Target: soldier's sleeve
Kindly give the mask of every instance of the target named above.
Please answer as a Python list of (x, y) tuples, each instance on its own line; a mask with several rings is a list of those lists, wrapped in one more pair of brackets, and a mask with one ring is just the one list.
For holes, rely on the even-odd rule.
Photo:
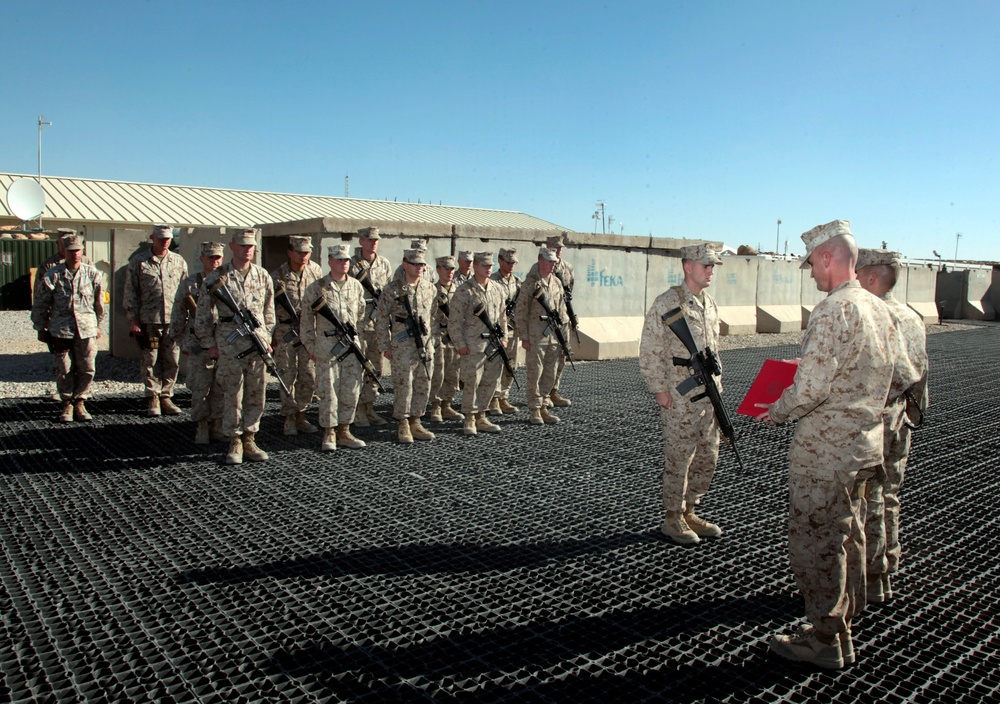
[(310, 354), (315, 355), (317, 337), (315, 328), (316, 322), (316, 315), (312, 307), (312, 303), (316, 301), (321, 295), (318, 285), (310, 284), (306, 289), (304, 294), (305, 300), (309, 303), (303, 302), (301, 308), (299, 332), (301, 339), (303, 345)]
[(534, 295), (537, 282), (529, 277), (522, 284), (522, 290), (515, 305), (514, 317), (515, 319), (515, 327), (523, 339), (528, 339), (528, 317), (530, 308)]
[(449, 309), (448, 324), (448, 332), (453, 344), (455, 350), (462, 349), (469, 346), (466, 342), (465, 319), (468, 300), (467, 293), (467, 286), (464, 284), (458, 288), (453, 296)]
[(47, 328), (50, 313), (54, 298), (53, 293), (54, 283), (47, 273), (36, 286), (37, 289), (31, 311), (30, 316), (34, 329), (40, 332)]
[(837, 317), (834, 311), (816, 308), (811, 316), (810, 325), (802, 344), (803, 351), (793, 383), (770, 408), (770, 418), (779, 423), (798, 419), (812, 411), (830, 396), (833, 380), (838, 368), (836, 349), (836, 340), (838, 332)]
[(96, 315), (98, 327), (103, 323), (106, 313), (106, 307), (105, 307), (101, 272), (94, 268), (92, 275), (92, 279), (94, 306), (94, 311)]
[(138, 257), (134, 257), (128, 264), (125, 278), (123, 296), (123, 306), (125, 310), (127, 320), (132, 321), (139, 322), (138, 308), (139, 304), (138, 259)]
[(217, 309), (214, 296), (209, 293), (209, 288), (219, 280), (219, 276), (210, 276), (204, 280), (197, 304), (197, 309), (195, 317), (195, 333), (201, 347), (208, 349), (216, 346), (215, 331), (218, 318)]
[(360, 283), (355, 281), (353, 287), (352, 300), (355, 306), (354, 317), (355, 326), (360, 332), (366, 323), (365, 318), (367, 307), (365, 299), (365, 291)]
[(187, 293), (187, 287), (185, 284), (187, 277), (185, 277), (175, 291), (172, 309), (169, 323), (168, 334), (171, 338), (178, 339), (183, 336), (186, 323), (188, 316), (188, 312), (185, 306), (185, 301)]
[(377, 310), (375, 324), (379, 350), (385, 351), (390, 349), (391, 316), (392, 306), (392, 299), (390, 291), (391, 287), (387, 285), (383, 288), (380, 296), (377, 302)]
[(639, 351), (639, 364), (640, 372), (650, 392), (654, 394), (669, 391), (673, 388), (672, 378), (673, 370), (672, 360), (669, 356), (668, 342), (665, 338), (668, 331), (661, 317), (661, 310), (660, 299), (657, 299), (647, 312), (645, 316), (641, 335)]
[(265, 340), (270, 340), (273, 335), (276, 324), (276, 317), (274, 305), (274, 284), (269, 276), (262, 277), (265, 285), (264, 316), (264, 325), (266, 332)]

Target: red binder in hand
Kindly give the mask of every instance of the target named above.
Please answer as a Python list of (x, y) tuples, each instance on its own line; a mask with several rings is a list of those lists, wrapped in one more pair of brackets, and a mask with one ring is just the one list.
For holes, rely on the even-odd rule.
[(798, 366), (798, 362), (793, 360), (781, 360), (767, 359), (764, 363), (760, 371), (737, 410), (737, 413), (753, 417), (761, 414), (765, 409), (757, 407), (756, 404), (770, 404), (777, 400), (785, 389), (793, 383)]

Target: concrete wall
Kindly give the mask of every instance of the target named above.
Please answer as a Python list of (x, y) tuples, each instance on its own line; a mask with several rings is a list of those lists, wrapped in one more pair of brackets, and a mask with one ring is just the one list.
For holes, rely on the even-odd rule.
[(752, 256), (726, 256), (723, 264), (717, 268), (709, 291), (714, 297), (719, 308), (722, 335), (741, 335), (754, 334), (757, 328), (756, 290), (760, 258)]
[(936, 285), (936, 295), (943, 317), (949, 319), (996, 320), (996, 310), (993, 304), (992, 295), (989, 291), (993, 278), (993, 272), (985, 269), (943, 271), (937, 272)]
[(908, 306), (920, 315), (925, 325), (938, 322), (939, 314), (937, 303), (935, 297), (937, 276), (935, 270), (925, 267), (905, 267), (900, 271), (895, 289), (896, 297), (906, 302)]
[(797, 261), (788, 261), (760, 259), (758, 263), (758, 269), (756, 285), (757, 323), (756, 331), (763, 333), (780, 333), (802, 330), (801, 299), (802, 295), (801, 270)]

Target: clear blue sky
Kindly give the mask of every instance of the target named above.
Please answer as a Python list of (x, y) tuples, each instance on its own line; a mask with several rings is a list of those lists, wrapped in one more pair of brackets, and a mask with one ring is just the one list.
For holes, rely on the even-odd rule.
[(835, 218), (850, 218), (861, 246), (879, 246), (882, 240), (910, 257), (954, 256), (958, 232), (958, 258), (1000, 260), (998, 110), (1000, 3), (993, 1), (718, 2), (710, 0), (527, 2), (260, 2), (93, 2), (36, 0), (5, 5), (5, 107), (0, 113), (0, 171), (35, 173), (38, 114), (54, 122), (43, 134), (43, 174), (341, 196), (349, 174), (351, 197), (406, 200), (522, 211), (579, 231), (593, 232), (595, 203), (603, 199), (615, 233), (713, 239), (774, 249), (779, 217), (781, 246), (801, 253), (800, 232)]

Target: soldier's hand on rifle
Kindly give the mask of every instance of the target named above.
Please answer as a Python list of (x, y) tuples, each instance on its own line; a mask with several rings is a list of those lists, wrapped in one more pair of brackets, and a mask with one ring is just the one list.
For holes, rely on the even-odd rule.
[(655, 394), (656, 403), (661, 407), (668, 410), (672, 408), (673, 403), (672, 399), (672, 395), (670, 391), (662, 391)]
[(391, 349), (387, 349), (384, 353), (385, 358), (391, 361), (393, 357)]
[(466, 347), (464, 347), (456, 351), (461, 356), (467, 356), (470, 352), (470, 348)]
[(142, 334), (142, 330), (140, 324), (134, 320), (130, 322), (130, 332), (133, 336), (137, 336)]
[(526, 339), (525, 339), (523, 340), (522, 341), (522, 346), (524, 350), (529, 351), (530, 351), (531, 347), (531, 343)]
[(208, 355), (210, 359), (218, 360), (220, 356), (219, 348), (216, 345), (208, 349)]
[(308, 355), (309, 360), (313, 362), (316, 362), (316, 358), (314, 354), (310, 353)]

